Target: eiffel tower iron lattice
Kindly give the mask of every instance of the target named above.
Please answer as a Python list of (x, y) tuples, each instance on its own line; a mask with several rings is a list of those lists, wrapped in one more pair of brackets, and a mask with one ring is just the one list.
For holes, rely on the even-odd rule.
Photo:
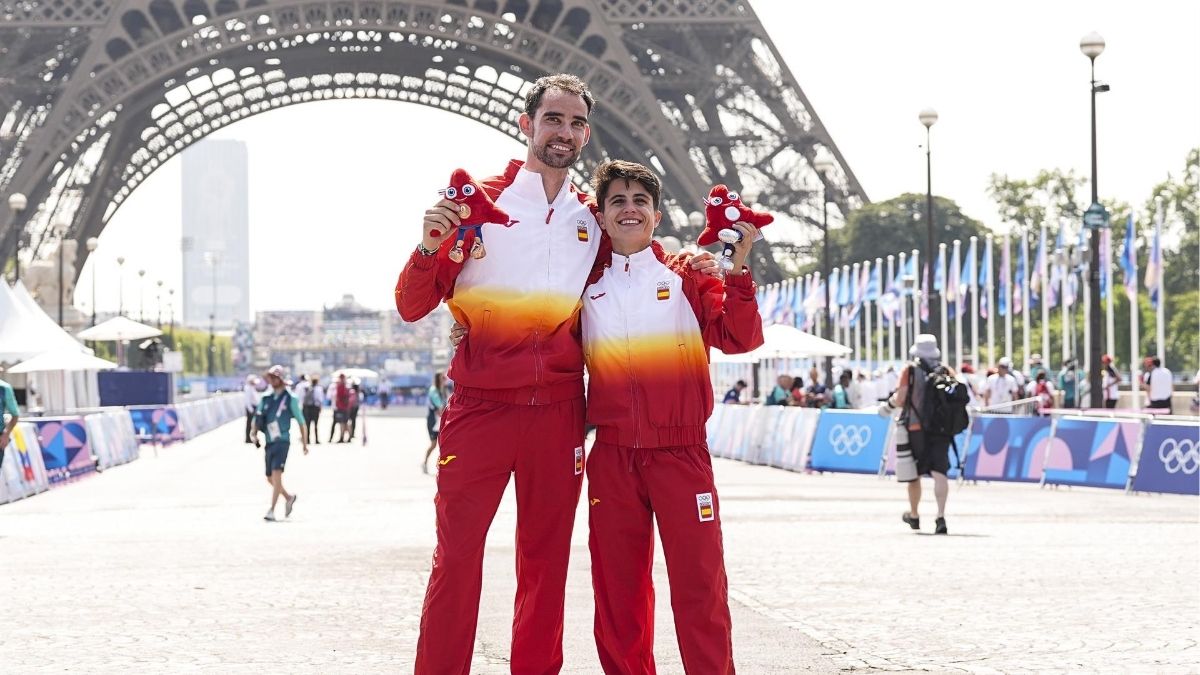
[[(31, 259), (45, 256), (58, 245), (51, 222), (69, 222), (66, 236), (81, 242), (98, 235), (130, 193), (164, 162), (215, 130), (242, 119), (286, 106), (329, 99), (383, 99), (427, 105), (471, 119), (522, 141), (517, 124), (525, 88), (543, 73), (568, 72), (584, 77), (597, 97), (592, 140), (573, 171), (581, 181), (602, 158), (617, 157), (650, 163), (664, 175), (664, 233), (692, 241), (700, 232), (693, 213), (712, 183), (723, 182), (774, 211), (819, 227), (822, 193), (827, 186), (835, 201), (834, 224), (868, 198), (746, 0), (462, 0), (399, 2), (387, 0), (127, 0), (0, 0), (0, 253)], [(755, 248), (760, 279), (773, 282), (783, 275), (777, 260), (796, 251), (794, 243)], [(823, 178), (811, 166), (819, 152), (831, 157), (836, 167)], [(18, 191), (28, 197), (28, 208), (17, 213), (2, 202)]]

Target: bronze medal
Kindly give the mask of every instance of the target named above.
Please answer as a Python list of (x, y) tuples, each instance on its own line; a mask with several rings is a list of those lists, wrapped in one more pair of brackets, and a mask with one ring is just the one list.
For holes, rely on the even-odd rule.
[(460, 218), (464, 220), (470, 217), (471, 213), (471, 209), (469, 205), (465, 203), (460, 203), (458, 206), (458, 214)]

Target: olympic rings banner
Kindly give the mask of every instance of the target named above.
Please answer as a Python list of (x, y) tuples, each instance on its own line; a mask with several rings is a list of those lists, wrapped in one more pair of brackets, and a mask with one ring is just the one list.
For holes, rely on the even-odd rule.
[(1051, 440), (1051, 420), (1046, 418), (1005, 415), (975, 415), (971, 422), (969, 447), (964, 460), (964, 474), (966, 479), (1024, 482), (1039, 482), (1042, 477), (1042, 470), (1047, 447)]
[(1193, 423), (1176, 423), (1156, 420), (1147, 427), (1133, 487), (1134, 491), (1161, 492), (1195, 495), (1200, 494), (1200, 427)]
[(1057, 420), (1053, 437), (1047, 449), (1043, 471), (1044, 483), (1124, 489), (1127, 485), (1142, 426), (1140, 421), (1102, 420), (1080, 417), (1064, 417)]
[(855, 411), (826, 409), (821, 411), (812, 444), (811, 465), (813, 469), (825, 471), (878, 474), (893, 420), (883, 417), (873, 411)]

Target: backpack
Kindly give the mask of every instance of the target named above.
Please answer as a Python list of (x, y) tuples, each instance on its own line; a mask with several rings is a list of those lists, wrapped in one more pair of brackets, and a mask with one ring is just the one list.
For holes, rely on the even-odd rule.
[(305, 390), (303, 404), (305, 406), (312, 407), (317, 405), (315, 393), (315, 386), (310, 386)]
[(966, 385), (960, 382), (942, 368), (937, 368), (926, 376), (925, 394), (919, 416), (924, 430), (928, 435), (952, 439), (969, 426), (969, 417), (967, 411), (969, 396)]

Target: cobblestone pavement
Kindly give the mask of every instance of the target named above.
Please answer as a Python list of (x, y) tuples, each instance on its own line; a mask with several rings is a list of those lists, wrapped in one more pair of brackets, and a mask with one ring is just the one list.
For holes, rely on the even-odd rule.
[[(433, 480), (418, 473), (423, 419), (375, 418), (369, 445), (318, 445), (308, 458), (293, 449), (285, 482), (301, 496), (290, 522), (263, 523), (267, 491), (260, 452), (240, 443), (241, 421), (183, 445), (144, 453), (141, 460), (37, 497), (0, 508), (0, 626), (0, 672), (382, 673), (410, 672), (433, 539)], [(899, 521), (903, 488), (869, 476), (805, 475), (717, 460), (739, 671), (750, 674), (840, 670), (1183, 672), (1200, 671), (1199, 503), (1194, 499), (1008, 485), (955, 486), (950, 496), (950, 537), (917, 536)], [(473, 673), (505, 673), (511, 619), (514, 510), (510, 492), (491, 531)], [(600, 673), (592, 642), (585, 510), (581, 504), (569, 581), (565, 673)], [(656, 655), (662, 673), (681, 673), (660, 559)]]

